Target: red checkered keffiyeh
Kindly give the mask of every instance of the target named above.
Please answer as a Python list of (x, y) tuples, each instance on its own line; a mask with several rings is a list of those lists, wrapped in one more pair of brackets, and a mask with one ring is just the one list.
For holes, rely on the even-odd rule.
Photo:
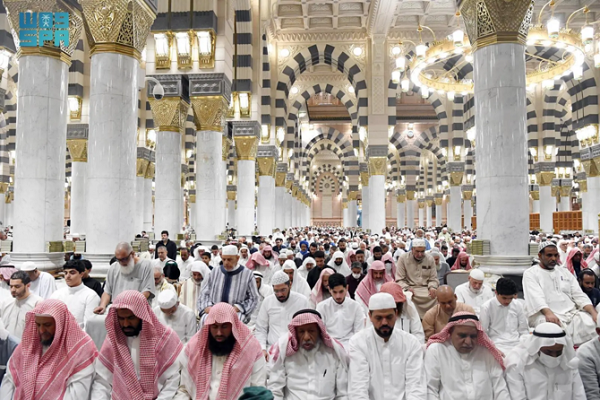
[(251, 255), (249, 260), (246, 263), (246, 268), (253, 270), (255, 269), (257, 265), (260, 266), (267, 266), (269, 265), (268, 261), (264, 258), (260, 252), (256, 252)]
[[(99, 360), (113, 375), (113, 385), (112, 400), (153, 400), (159, 395), (157, 380), (176, 360), (183, 346), (177, 335), (172, 329), (161, 324), (152, 310), (147, 300), (143, 294), (134, 290), (129, 290), (123, 292), (116, 297), (108, 313), (105, 324), (107, 332), (107, 336), (100, 351)], [(128, 309), (144, 322), (140, 334), (140, 379), (138, 380), (133, 362), (128, 348), (126, 336), (122, 331), (118, 320), (117, 309)]]
[(329, 276), (335, 273), (335, 270), (328, 268), (323, 268), (323, 270), (321, 271), (319, 279), (313, 288), (311, 292), (310, 299), (316, 305), (323, 301), (323, 290), (322, 286), (323, 278), (325, 275)]
[[(21, 342), (14, 352), (9, 362), (9, 366), (15, 385), (14, 400), (61, 400), (65, 394), (68, 379), (92, 364), (97, 356), (96, 348), (92, 340), (79, 326), (75, 318), (68, 310), (67, 306), (62, 301), (49, 299), (41, 302), (31, 311), (26, 314), (25, 329)], [(42, 356), (42, 346), (35, 322), (36, 315), (51, 316), (55, 321), (55, 335), (52, 343)]]
[(434, 343), (444, 343), (450, 339), (451, 334), (451, 330), (454, 326), (461, 325), (471, 325), (476, 327), (478, 331), (478, 338), (477, 343), (478, 345), (486, 348), (491, 353), (501, 366), (504, 371), (505, 368), (502, 353), (498, 350), (494, 344), (488, 336), (483, 330), (482, 326), (475, 314), (467, 312), (456, 312), (451, 318), (461, 317), (465, 318), (449, 322), (442, 331), (430, 337), (427, 343), (427, 347)]
[(463, 251), (461, 251), (458, 255), (453, 266), (452, 265), (451, 270), (458, 270), (462, 269), (461, 260), (465, 259), (467, 260), (467, 264), (466, 265), (465, 270), (469, 270), (473, 268), (472, 267), (470, 263), (469, 255)]
[(255, 363), (259, 358), (264, 357), (259, 343), (248, 328), (240, 321), (233, 307), (226, 303), (219, 303), (212, 307), (202, 329), (191, 338), (184, 350), (188, 360), (188, 372), (194, 380), (196, 387), (196, 400), (205, 400), (209, 397), (212, 368), (212, 354), (208, 347), (210, 325), (228, 323), (232, 324), (232, 333), (236, 340), (235, 344), (224, 365), (218, 395), (218, 400), (237, 400), (241, 394), (244, 386), (251, 374)]
[(394, 282), (387, 282), (382, 285), (380, 289), (380, 293), (388, 293), (393, 296), (396, 303), (406, 303), (406, 297), (403, 289), (399, 285)]
[[(373, 294), (377, 293), (377, 290), (375, 282), (372, 271), (386, 271), (384, 263), (381, 261), (374, 261), (368, 270), (367, 275), (360, 283), (356, 289), (355, 296), (357, 296), (361, 299), (364, 304), (368, 306), (370, 298)], [(388, 282), (393, 282), (393, 279), (385, 272), (383, 280), (384, 284)]]
[(576, 254), (580, 254), (581, 256), (580, 266), (580, 270), (587, 268), (587, 264), (586, 260), (584, 260), (583, 254), (580, 249), (575, 247), (575, 248), (570, 249), (570, 250), (567, 256), (565, 264), (566, 264), (566, 268), (573, 274), (575, 274), (575, 272), (573, 264), (573, 258)]

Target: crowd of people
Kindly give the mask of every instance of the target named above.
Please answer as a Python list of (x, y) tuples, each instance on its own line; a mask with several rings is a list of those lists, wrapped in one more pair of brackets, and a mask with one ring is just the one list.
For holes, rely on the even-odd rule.
[(449, 233), (448, 229), (386, 229), (380, 234), (365, 233), (358, 228), (308, 227), (279, 231), (268, 237), (232, 237), (220, 246), (185, 241), (177, 245), (166, 232), (144, 252), (136, 252), (129, 242), (118, 243), (104, 282), (91, 277), (93, 265), (81, 254), (68, 255), (59, 278), (40, 270), (32, 261), (15, 268), (6, 254), (0, 262), (0, 399), (73, 400), (162, 400), (313, 399), (386, 400), (390, 399), (600, 400), (600, 323), (597, 308), (600, 301), (598, 238), (578, 235), (562, 236), (531, 233), (539, 252), (521, 278), (484, 273), (470, 253), (472, 232)]

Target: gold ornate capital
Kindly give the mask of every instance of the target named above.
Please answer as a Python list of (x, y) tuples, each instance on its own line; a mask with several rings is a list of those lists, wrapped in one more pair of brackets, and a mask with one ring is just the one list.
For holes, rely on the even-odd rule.
[(475, 51), (479, 48), (499, 43), (518, 43), (525, 46), (533, 11), (534, 3), (532, 0), (464, 0), (460, 5), (460, 11), (463, 17), (466, 29), (473, 51)]
[(69, 150), (70, 155), (73, 162), (87, 162), (87, 139), (67, 139), (67, 146)]
[(141, 53), (146, 45), (146, 41), (156, 16), (153, 10), (148, 6), (144, 0), (78, 0), (82, 7), (86, 33), (91, 49), (91, 54), (102, 53), (115, 53), (127, 55), (141, 61)]
[(298, 195), (299, 187), (295, 185), (292, 188), (292, 195), (294, 198), (298, 198)]
[(600, 176), (600, 158), (595, 158), (597, 159), (592, 159), (584, 160), (581, 162), (584, 168), (587, 177), (596, 177)]
[(357, 191), (349, 191), (348, 194), (348, 198), (347, 196), (348, 201), (353, 201), (357, 199), (359, 194), (359, 192)]
[(544, 172), (540, 172), (536, 173), (537, 183), (538, 181), (539, 186), (550, 186), (552, 181), (555, 177), (555, 176), (554, 172), (548, 171), (542, 171)]
[(153, 162), (149, 162), (148, 166), (146, 170), (145, 179), (153, 179), (155, 174), (155, 165)]
[(293, 181), (291, 180), (286, 180), (285, 183), (286, 190), (291, 190), (293, 185)]
[(406, 199), (410, 201), (415, 200), (415, 197), (416, 191), (408, 190), (406, 192)]
[(236, 192), (234, 191), (227, 191), (227, 200), (234, 201), (236, 200)]
[(152, 97), (151, 96), (148, 100), (152, 111), (155, 124), (158, 126), (159, 131), (166, 132), (178, 132), (183, 134), (184, 131), (190, 104), (179, 97), (166, 97), (159, 101)]
[(551, 196), (554, 197), (560, 197), (560, 186), (551, 186)]
[(571, 192), (572, 188), (571, 186), (561, 186), (560, 189), (560, 196), (563, 197), (570, 197)]
[(438, 197), (434, 198), (434, 202), (436, 206), (441, 206), (443, 203), (443, 198), (436, 198)]
[(276, 187), (285, 187), (286, 179), (286, 173), (284, 172), (277, 172), (275, 175), (275, 183)]
[(205, 96), (201, 97), (191, 97), (191, 105), (194, 111), (194, 119), (197, 131), (208, 131), (223, 132), (225, 125), (225, 118), (228, 107), (226, 99), (222, 96)]
[(257, 159), (257, 163), (259, 171), (259, 176), (269, 176), (273, 177), (275, 173), (276, 161), (276, 159), (272, 157), (260, 157), (258, 158)]
[(348, 207), (347, 200), (344, 200), (342, 203), (342, 209), (347, 209)]
[(367, 172), (360, 172), (360, 178), (362, 186), (364, 187), (368, 186), (369, 182), (369, 173)]
[(432, 207), (434, 203), (434, 201), (432, 200), (426, 200), (426, 203), (428, 207)]
[(237, 160), (246, 160), (255, 161), (257, 153), (258, 144), (259, 140), (256, 136), (236, 136), (234, 138)]
[(425, 201), (418, 201), (418, 208), (420, 209), (424, 209), (426, 204)]
[(587, 193), (587, 180), (580, 180), (579, 182), (578, 180), (579, 187), (579, 191), (583, 193)]
[(462, 194), (463, 200), (468, 201), (472, 200), (473, 191), (463, 191)]
[(465, 172), (451, 172), (450, 175), (450, 186), (455, 186), (453, 187), (459, 186), (463, 185), (462, 184), (464, 173)]
[(533, 200), (539, 200), (540, 198), (540, 192), (538, 191), (530, 191), (530, 194)]
[(5, 194), (5, 203), (7, 204), (11, 204), (14, 199), (14, 192), (9, 192), (8, 190)]
[(231, 145), (231, 141), (228, 137), (224, 136), (222, 136), (222, 161), (228, 161)]
[(194, 194), (190, 194), (189, 197), (189, 201), (191, 204), (195, 204), (196, 202), (196, 195)]
[(142, 158), (137, 158), (136, 163), (136, 176), (139, 177), (146, 177), (150, 163), (150, 161)]
[(383, 157), (370, 157), (368, 161), (369, 161), (369, 173), (371, 176), (380, 175), (386, 176), (387, 162), (387, 158)]
[(407, 196), (405, 195), (397, 195), (397, 203), (404, 203), (406, 199)]

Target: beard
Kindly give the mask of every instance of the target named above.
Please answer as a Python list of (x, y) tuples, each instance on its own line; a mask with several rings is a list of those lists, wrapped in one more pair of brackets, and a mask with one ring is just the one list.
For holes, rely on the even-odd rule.
[(291, 292), (291, 288), (290, 290), (286, 296), (285, 297), (281, 297), (281, 298), (278, 296), (276, 296), (277, 300), (281, 303), (285, 303), (289, 298)]
[(382, 338), (387, 338), (391, 337), (392, 333), (393, 333), (394, 327), (387, 325), (383, 325), (379, 328), (375, 328), (376, 333)]
[(209, 333), (208, 339), (208, 343), (209, 351), (215, 356), (226, 356), (230, 354), (236, 342), (235, 338), (232, 333), (225, 341), (220, 342), (213, 338), (212, 334)]
[(120, 266), (121, 269), (120, 270), (122, 274), (127, 276), (132, 274), (134, 272), (135, 264), (133, 257), (130, 257), (127, 266)]
[(138, 336), (142, 329), (143, 325), (143, 321), (141, 319), (140, 322), (137, 328), (129, 327), (125, 328), (121, 326), (121, 329), (124, 335), (128, 337), (133, 337)]

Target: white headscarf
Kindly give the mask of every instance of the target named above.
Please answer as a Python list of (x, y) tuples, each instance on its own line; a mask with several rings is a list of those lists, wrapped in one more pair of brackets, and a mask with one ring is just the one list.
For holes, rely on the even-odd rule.
[(291, 260), (287, 260), (283, 265), (282, 270), (283, 271), (291, 269), (294, 271), (293, 280), (291, 290), (299, 293), (300, 294), (305, 295), (308, 299), (310, 298), (311, 290), (305, 278), (304, 278), (297, 273), (297, 268), (295, 263)]
[[(203, 290), (207, 284), (208, 283), (208, 279), (211, 272), (210, 268), (202, 261), (200, 260), (196, 260), (191, 264), (190, 269), (191, 272), (198, 272), (202, 274), (203, 279), (200, 290)], [(191, 276), (190, 279), (194, 279)]]
[(316, 261), (311, 257), (307, 257), (303, 262), (301, 267), (297, 270), (298, 274), (295, 274), (301, 276), (305, 279), (306, 279), (310, 271), (306, 269), (306, 264), (312, 264), (314, 269), (316, 266)]
[[(344, 255), (341, 251), (336, 251), (331, 258), (327, 265), (328, 266), (332, 268), (337, 272), (341, 274), (346, 277), (352, 273), (349, 267), (346, 262)], [(338, 265), (335, 264), (335, 260), (339, 258), (343, 259), (342, 260), (342, 264), (338, 266)]]

